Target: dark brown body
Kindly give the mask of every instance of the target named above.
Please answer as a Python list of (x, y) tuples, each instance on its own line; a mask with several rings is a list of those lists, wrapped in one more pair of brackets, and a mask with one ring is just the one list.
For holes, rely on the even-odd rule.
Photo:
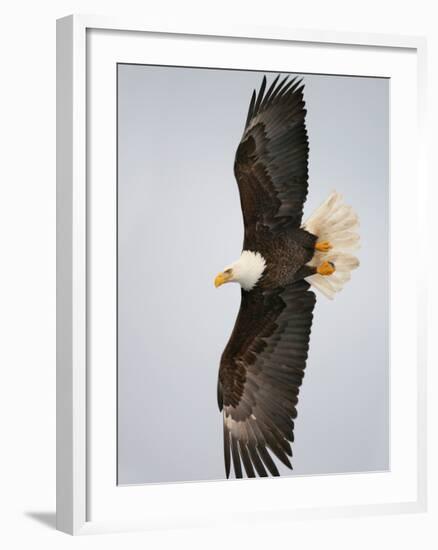
[(275, 234), (263, 226), (253, 234), (253, 239), (254, 251), (260, 253), (264, 258), (266, 262), (266, 268), (264, 273), (257, 286), (261, 289), (268, 289), (286, 286), (290, 284), (314, 273), (315, 269), (305, 265), (312, 259), (314, 254), (317, 237), (301, 228), (287, 228)]

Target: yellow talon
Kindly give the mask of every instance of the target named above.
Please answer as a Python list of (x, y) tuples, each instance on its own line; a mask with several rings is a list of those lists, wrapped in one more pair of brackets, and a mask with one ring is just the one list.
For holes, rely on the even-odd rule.
[(333, 263), (331, 262), (325, 261), (319, 265), (317, 269), (317, 273), (321, 275), (326, 276), (333, 274), (335, 271), (335, 267)]
[(329, 241), (320, 241), (315, 244), (315, 249), (321, 252), (327, 252), (334, 247), (332, 245)]

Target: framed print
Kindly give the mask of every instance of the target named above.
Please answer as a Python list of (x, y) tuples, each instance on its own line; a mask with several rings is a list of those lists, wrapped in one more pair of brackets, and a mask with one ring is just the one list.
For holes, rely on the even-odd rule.
[(160, 29), (104, 18), (71, 16), (58, 21), (57, 46), (57, 258), (57, 528), (73, 534), (113, 530), (214, 524), (233, 521), (423, 510), (425, 506), (425, 286), (420, 267), (424, 244), (425, 187), (423, 138), (425, 41), (415, 38), (278, 30)]

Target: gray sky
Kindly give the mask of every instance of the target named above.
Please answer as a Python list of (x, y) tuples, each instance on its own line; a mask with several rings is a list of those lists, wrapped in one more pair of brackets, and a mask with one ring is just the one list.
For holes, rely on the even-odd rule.
[[(118, 471), (120, 484), (219, 479), (224, 478), (222, 424), (216, 401), (216, 384), (220, 356), (231, 332), (239, 306), (240, 292), (238, 285), (212, 286), (215, 274), (239, 256), (244, 235), (238, 191), (233, 172), (234, 153), (241, 136), (252, 90), (259, 87), (263, 74), (259, 72), (118, 65), (119, 144), (118, 217)], [(389, 135), (388, 131), (389, 81), (382, 79), (304, 75), (310, 151), (310, 183), (305, 218), (336, 188), (360, 215), (362, 247), (358, 254), (362, 264), (341, 293), (331, 302), (318, 293), (306, 372), (300, 394), (293, 449), (293, 472), (281, 466), (282, 476), (383, 470), (389, 467), (388, 248)]]

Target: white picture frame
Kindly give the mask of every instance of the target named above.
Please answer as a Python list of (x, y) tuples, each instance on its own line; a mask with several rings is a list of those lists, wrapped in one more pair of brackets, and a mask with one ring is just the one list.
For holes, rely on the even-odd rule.
[[(424, 127), (425, 113), (425, 40), (412, 37), (263, 28), (195, 29), (162, 28), (156, 30), (136, 21), (74, 15), (57, 21), (57, 529), (72, 534), (165, 527), (219, 524), (224, 521), (245, 521), (360, 514), (376, 514), (426, 510), (426, 289), (424, 273), (415, 271), (416, 288), (406, 296), (405, 288), (412, 287), (412, 274), (403, 270), (403, 250), (393, 236), (416, 249), (416, 255), (425, 257), (426, 195)], [(378, 474), (323, 476), (231, 483), (224, 482), (159, 485), (138, 487), (116, 487), (115, 481), (115, 399), (116, 381), (112, 367), (102, 370), (102, 359), (112, 366), (115, 340), (114, 306), (114, 268), (114, 197), (110, 183), (106, 189), (89, 184), (93, 181), (115, 181), (115, 117), (109, 116), (115, 102), (115, 65), (118, 61), (163, 64), (244, 68), (251, 60), (251, 68), (270, 70), (291, 70), (282, 59), (292, 47), (301, 64), (299, 71), (384, 76), (393, 78), (391, 93), (391, 361), (391, 393), (391, 471)], [(404, 134), (399, 116), (405, 99), (416, 105), (404, 119), (410, 130)], [(403, 222), (404, 209), (415, 202), (417, 206), (410, 231)], [(98, 272), (108, 274), (98, 290), (95, 282)], [(93, 95), (102, 98), (102, 89), (107, 92), (97, 108)], [(233, 502), (245, 503), (244, 512), (232, 506)], [(97, 239), (113, 239), (103, 248)], [(278, 54), (268, 67), (273, 47)], [(289, 498), (284, 498), (282, 487), (288, 486)], [(402, 308), (399, 297), (405, 296)]]

